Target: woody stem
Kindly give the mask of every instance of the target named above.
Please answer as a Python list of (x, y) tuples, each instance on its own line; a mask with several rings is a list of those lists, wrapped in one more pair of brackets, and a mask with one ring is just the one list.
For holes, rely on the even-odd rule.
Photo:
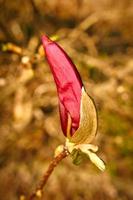
[(41, 181), (39, 183), (36, 188), (34, 192), (30, 195), (29, 200), (32, 200), (36, 197), (40, 197), (41, 199), (43, 192), (44, 186), (45, 186), (50, 176), (55, 168), (59, 163), (60, 162), (66, 157), (68, 156), (68, 150), (64, 147), (61, 153), (54, 158), (53, 159), (49, 165), (47, 170), (44, 174)]

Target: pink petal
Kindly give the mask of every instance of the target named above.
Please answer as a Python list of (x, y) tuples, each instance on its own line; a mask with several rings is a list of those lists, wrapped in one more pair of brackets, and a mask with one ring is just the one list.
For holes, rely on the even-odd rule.
[(59, 99), (60, 111), (60, 115), (62, 127), (64, 133), (66, 136), (67, 123), (68, 117), (68, 113), (71, 117), (72, 121), (71, 133), (73, 136), (73, 133), (77, 130), (79, 126), (80, 116), (80, 111), (81, 91), (82, 85), (83, 85), (79, 74), (75, 66), (72, 62), (71, 60), (61, 47), (56, 43), (50, 40), (47, 36), (43, 36), (42, 39), (43, 46), (45, 50), (47, 60), (50, 66), (57, 88)]

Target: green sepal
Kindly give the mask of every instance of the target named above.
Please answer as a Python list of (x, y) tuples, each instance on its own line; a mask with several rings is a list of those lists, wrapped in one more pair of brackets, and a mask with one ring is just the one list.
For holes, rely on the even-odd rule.
[(79, 149), (74, 149), (70, 155), (72, 159), (73, 163), (73, 164), (78, 165), (82, 164), (84, 162), (88, 159), (88, 156)]

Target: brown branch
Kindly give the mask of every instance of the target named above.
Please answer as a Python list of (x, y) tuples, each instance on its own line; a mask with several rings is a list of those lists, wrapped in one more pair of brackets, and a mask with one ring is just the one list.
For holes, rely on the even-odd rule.
[(68, 152), (66, 148), (64, 147), (61, 153), (54, 158), (49, 165), (47, 170), (43, 176), (42, 179), (36, 188), (34, 192), (30, 195), (29, 200), (32, 200), (36, 197), (41, 198), (43, 193), (43, 189), (47, 182), (54, 169), (59, 163), (60, 162), (66, 157), (68, 156)]
[(14, 44), (9, 42), (10, 43), (3, 44), (2, 47), (2, 51), (5, 52), (10, 52), (23, 56), (23, 49), (20, 47)]
[(38, 10), (36, 5), (34, 1), (35, 0), (30, 0), (30, 2), (32, 6), (35, 16), (39, 17), (38, 16), (40, 15), (39, 10)]

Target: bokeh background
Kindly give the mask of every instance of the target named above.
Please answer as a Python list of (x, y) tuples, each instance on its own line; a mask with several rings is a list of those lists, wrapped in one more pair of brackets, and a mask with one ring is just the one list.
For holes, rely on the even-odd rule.
[(29, 195), (42, 176), (53, 156), (55, 148), (59, 145), (64, 143), (65, 139), (60, 128), (60, 123), (58, 111), (58, 102), (56, 90), (53, 79), (43, 53), (40, 39), (42, 34), (47, 34), (59, 43), (71, 57), (76, 65), (81, 75), (88, 93), (95, 99), (98, 112), (99, 123), (98, 134), (94, 142), (99, 145), (99, 155), (107, 164), (107, 169), (103, 174), (89, 161), (79, 166), (72, 165), (71, 158), (67, 158), (60, 163), (50, 178), (45, 188), (43, 199), (48, 200), (133, 200), (133, 126), (133, 59), (133, 0), (32, 0), (0, 0), (0, 109), (0, 200), (17, 200), (21, 194)]

